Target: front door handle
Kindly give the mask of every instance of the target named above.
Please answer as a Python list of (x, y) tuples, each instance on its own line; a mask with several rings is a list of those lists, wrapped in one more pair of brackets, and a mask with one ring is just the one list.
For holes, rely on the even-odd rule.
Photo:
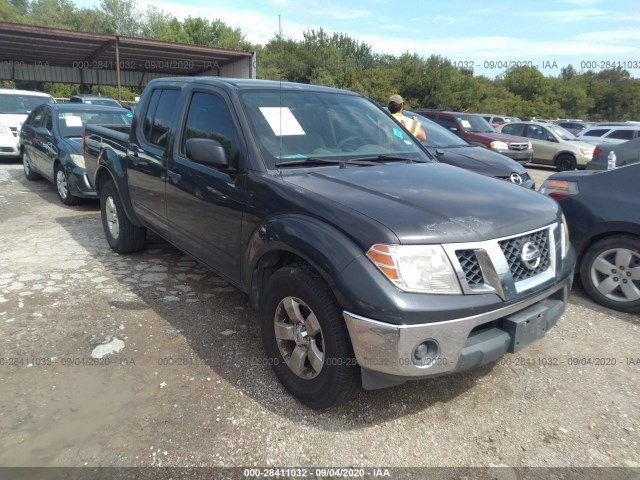
[(182, 176), (180, 173), (169, 170), (168, 173), (169, 178), (171, 179), (172, 183), (177, 184), (179, 183)]

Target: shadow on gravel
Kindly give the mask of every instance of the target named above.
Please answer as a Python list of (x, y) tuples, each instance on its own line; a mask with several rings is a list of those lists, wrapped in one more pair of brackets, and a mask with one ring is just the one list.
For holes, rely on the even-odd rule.
[[(110, 250), (104, 238), (100, 217), (93, 214), (55, 218), (57, 222), (84, 248), (104, 267), (104, 275), (108, 275), (138, 297), (134, 302), (113, 297), (108, 303), (117, 310), (143, 310), (150, 309), (166, 321), (165, 336), (184, 336), (197, 362), (205, 364), (243, 394), (280, 417), (304, 419), (305, 424), (327, 431), (356, 430), (414, 414), (432, 408), (439, 408), (475, 386), (477, 381), (492, 371), (492, 366), (486, 366), (469, 372), (426, 380), (412, 381), (398, 387), (376, 391), (359, 391), (350, 402), (329, 410), (315, 412), (300, 404), (283, 389), (272, 372), (262, 348), (257, 314), (249, 307), (247, 297), (205, 267), (156, 236), (150, 234), (145, 250), (132, 255), (117, 255)], [(447, 408), (442, 408), (438, 413), (447, 416)], [(162, 341), (154, 336), (151, 342)], [(179, 298), (181, 292), (189, 292)], [(235, 333), (226, 336), (229, 330)]]
[(26, 179), (21, 162), (16, 167), (7, 170), (11, 178), (19, 183), (28, 191), (36, 194), (44, 200), (48, 202), (56, 204), (63, 208), (75, 210), (82, 212), (99, 211), (99, 201), (96, 199), (83, 199), (83, 202), (75, 206), (65, 206), (60, 200), (57, 194), (55, 185), (44, 177), (38, 180), (32, 181)]

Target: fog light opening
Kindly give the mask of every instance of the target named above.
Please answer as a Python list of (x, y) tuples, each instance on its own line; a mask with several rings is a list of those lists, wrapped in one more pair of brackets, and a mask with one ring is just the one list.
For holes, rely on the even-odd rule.
[(425, 367), (433, 365), (439, 356), (439, 348), (437, 342), (434, 340), (430, 339), (422, 342), (416, 346), (413, 352), (412, 359), (413, 363), (417, 366)]

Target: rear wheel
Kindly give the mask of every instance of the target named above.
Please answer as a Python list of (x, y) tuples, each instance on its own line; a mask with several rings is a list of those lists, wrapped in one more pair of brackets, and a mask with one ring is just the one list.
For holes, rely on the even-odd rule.
[(272, 275), (266, 285), (260, 307), (261, 330), (264, 347), (276, 375), (285, 388), (304, 404), (312, 408), (326, 408), (347, 400), (357, 388), (360, 371), (355, 359), (347, 329), (339, 307), (330, 289), (318, 274), (307, 266), (296, 265), (283, 267)]
[(128, 253), (138, 251), (142, 249), (144, 245), (146, 236), (146, 228), (134, 225), (129, 219), (124, 211), (119, 195), (113, 181), (109, 180), (104, 185), (101, 190), (100, 201), (102, 222), (106, 238), (112, 250), (118, 253)]
[(556, 167), (558, 171), (563, 171), (574, 170), (576, 167), (576, 162), (573, 156), (566, 154), (562, 154), (556, 161)]
[(589, 296), (602, 305), (617, 310), (629, 313), (635, 313), (640, 312), (640, 238), (624, 235), (620, 235), (600, 240), (588, 249), (581, 262), (580, 271), (582, 283)]
[(22, 156), (23, 168), (25, 176), (28, 180), (33, 181), (41, 179), (42, 177), (32, 169), (31, 164), (31, 160), (29, 155), (26, 150), (22, 150)]
[(67, 175), (63, 168), (59, 165), (55, 167), (54, 174), (55, 183), (57, 192), (60, 199), (65, 205), (76, 205), (82, 202), (82, 198), (72, 195), (70, 192)]

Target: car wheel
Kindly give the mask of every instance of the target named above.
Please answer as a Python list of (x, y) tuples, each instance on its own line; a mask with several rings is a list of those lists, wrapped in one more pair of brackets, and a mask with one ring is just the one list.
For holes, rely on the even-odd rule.
[(581, 280), (586, 291), (595, 301), (607, 307), (627, 313), (640, 313), (640, 238), (631, 236), (619, 235), (600, 240), (588, 249), (581, 262), (580, 269)]
[(556, 161), (556, 167), (559, 172), (573, 170), (576, 168), (576, 163), (575, 158), (568, 154), (564, 154), (559, 157)]
[(100, 198), (102, 223), (106, 238), (112, 250), (118, 253), (128, 253), (138, 251), (142, 249), (144, 245), (146, 236), (146, 228), (137, 226), (131, 223), (124, 210), (116, 188), (112, 181), (108, 181), (102, 188)]
[(26, 150), (23, 150), (22, 155), (23, 168), (26, 179), (33, 181), (41, 179), (42, 177), (32, 169), (30, 161), (30, 157)]
[(332, 292), (319, 275), (307, 266), (295, 265), (281, 268), (270, 277), (265, 287), (260, 305), (260, 316), (262, 337), (265, 350), (276, 375), (285, 388), (305, 405), (317, 409), (330, 407), (347, 400), (359, 386), (360, 370), (355, 359), (348, 332), (339, 307)]
[(76, 205), (82, 202), (82, 199), (78, 197), (71, 194), (69, 188), (68, 179), (66, 173), (62, 167), (58, 165), (55, 168), (54, 173), (54, 177), (56, 189), (59, 197), (63, 204), (68, 205)]

